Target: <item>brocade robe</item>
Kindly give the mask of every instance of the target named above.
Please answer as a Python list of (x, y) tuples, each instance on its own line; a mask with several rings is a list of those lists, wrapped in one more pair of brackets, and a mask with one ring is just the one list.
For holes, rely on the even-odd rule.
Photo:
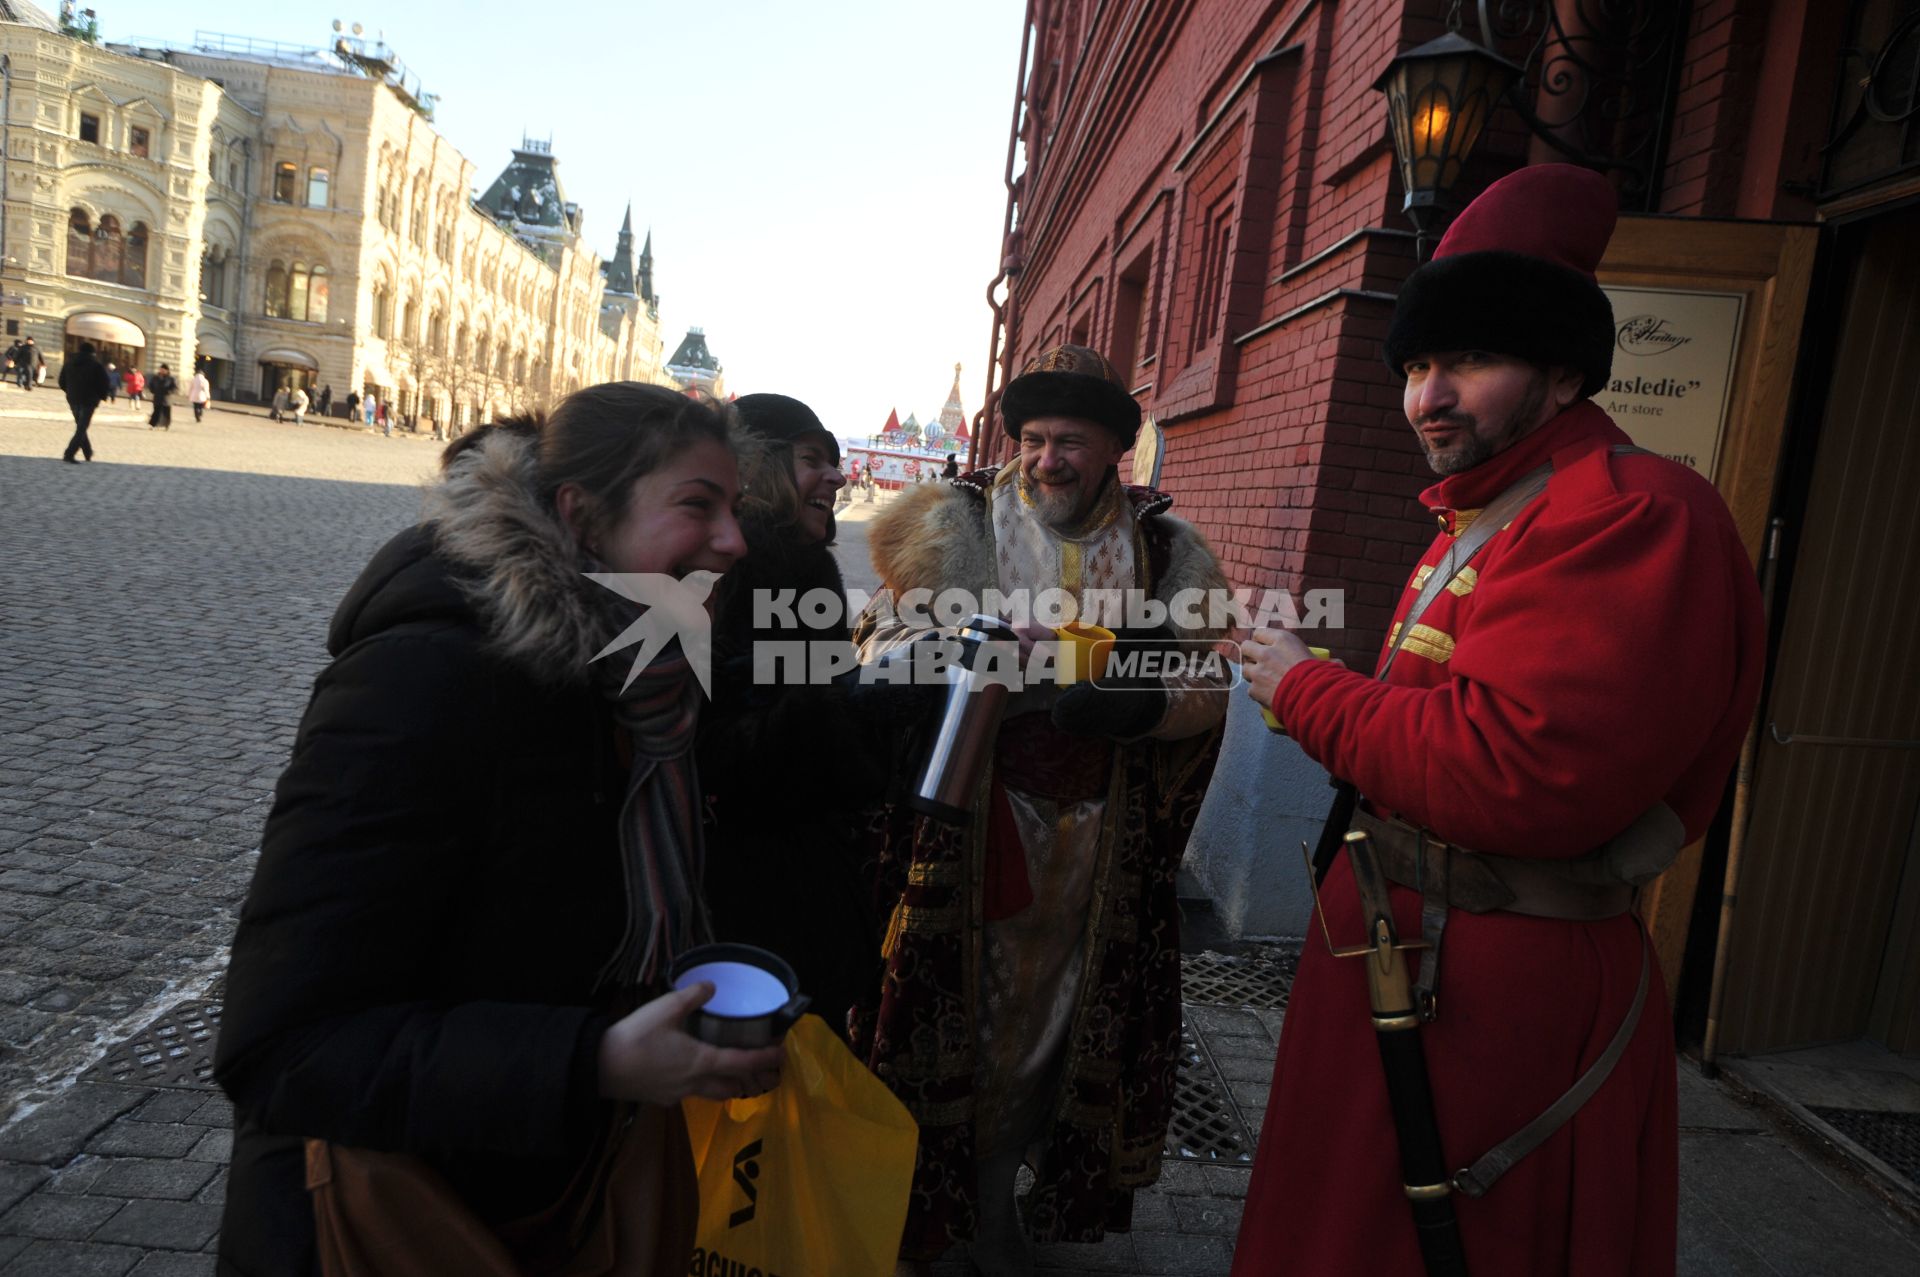
[[(1028, 686), (1012, 695), (974, 821), (964, 829), (896, 812), (885, 830), (880, 896), (887, 973), (877, 1002), (856, 1026), (855, 1045), (922, 1124), (920, 1153), (903, 1252), (930, 1257), (975, 1230), (975, 1157), (1024, 1149), (1037, 1154), (1038, 1178), (1028, 1207), (1034, 1239), (1088, 1241), (1129, 1225), (1132, 1190), (1154, 1181), (1172, 1100), (1179, 1028), (1178, 919), (1173, 879), (1216, 754), (1227, 686), (1223, 675), (1187, 674), (1167, 679), (1168, 711), (1145, 739), (1125, 743), (1068, 734), (1051, 724), (1054, 688)], [(926, 632), (900, 619), (894, 599), (911, 589), (1066, 591), (1083, 609), (1102, 590), (1144, 589), (1156, 597), (1225, 585), (1199, 534), (1160, 513), (1171, 502), (1161, 494), (1124, 488), (1114, 477), (1084, 524), (1061, 533), (1038, 522), (1014, 469), (982, 472), (905, 497), (875, 523), (871, 541), (884, 585), (855, 633), (867, 661)], [(1213, 641), (1220, 633), (1194, 630), (1182, 637)]]

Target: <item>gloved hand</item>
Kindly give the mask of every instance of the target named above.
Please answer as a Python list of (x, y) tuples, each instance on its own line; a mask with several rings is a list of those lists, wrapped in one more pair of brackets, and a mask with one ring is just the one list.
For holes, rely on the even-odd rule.
[(1159, 680), (1146, 678), (1096, 680), (1075, 684), (1059, 697), (1051, 711), (1052, 722), (1061, 730), (1081, 735), (1129, 739), (1143, 736), (1158, 725), (1167, 712), (1168, 697)]

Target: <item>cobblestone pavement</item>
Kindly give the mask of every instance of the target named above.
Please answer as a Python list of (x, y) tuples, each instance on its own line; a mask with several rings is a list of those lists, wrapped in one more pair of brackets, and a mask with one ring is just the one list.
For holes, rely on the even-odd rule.
[[(231, 1139), (231, 1109), (206, 1079), (226, 946), (272, 789), (323, 654), (324, 626), (337, 599), (377, 545), (416, 515), (419, 485), (438, 457), (430, 441), (270, 423), (258, 412), (214, 410), (200, 426), (183, 410), (173, 432), (153, 432), (129, 409), (107, 408), (92, 431), (99, 461), (70, 467), (57, 460), (71, 429), (56, 395), (0, 390), (0, 928), (0, 1277), (184, 1277), (211, 1273)], [(1762, 1114), (1682, 1066), (1682, 1273), (1902, 1273), (1920, 1270), (1912, 1229)], [(1188, 1145), (1219, 1160), (1169, 1161), (1158, 1186), (1138, 1196), (1134, 1232), (1099, 1245), (1044, 1248), (1041, 1273), (1220, 1274), (1227, 1271), (1282, 1013), (1276, 998), (1201, 976), (1206, 960), (1189, 960), (1188, 1055), (1177, 1127)], [(872, 585), (863, 557), (867, 508), (847, 513), (840, 545), (850, 585)], [(964, 1277), (964, 1263), (940, 1264), (941, 1277)]]

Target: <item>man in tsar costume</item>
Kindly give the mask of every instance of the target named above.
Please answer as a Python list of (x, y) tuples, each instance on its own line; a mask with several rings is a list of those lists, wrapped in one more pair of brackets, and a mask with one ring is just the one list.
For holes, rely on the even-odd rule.
[[(969, 1238), (974, 1266), (987, 1274), (1028, 1272), (1028, 1240), (1089, 1242), (1130, 1225), (1133, 1190), (1155, 1181), (1174, 1092), (1181, 1012), (1175, 874), (1216, 754), (1227, 694), (1225, 662), (1211, 668), (1122, 677), (1069, 687), (1024, 685), (1010, 697), (987, 777), (967, 826), (896, 815), (884, 837), (880, 915), (888, 918), (883, 989), (856, 1029), (856, 1046), (920, 1122), (920, 1148), (902, 1257), (924, 1261)], [(1137, 436), (1142, 414), (1119, 375), (1096, 351), (1069, 346), (1047, 352), (1006, 388), (1000, 412), (1021, 450), (1018, 462), (907, 491), (871, 525), (870, 547), (883, 587), (855, 632), (869, 661), (928, 632), (902, 603), (911, 590), (1067, 594), (1084, 617), (1120, 630), (1121, 645), (1200, 658), (1223, 636), (1225, 617), (1206, 613), (1207, 596), (1226, 587), (1216, 560), (1197, 531), (1167, 513), (1169, 496), (1121, 483), (1116, 464)], [(1129, 630), (1096, 591), (1200, 604)], [(1015, 1174), (1027, 1158), (1037, 1172), (1022, 1229), (1013, 1198)], [(1029, 622), (1022, 645), (1053, 636)]]
[[(1661, 972), (1632, 909), (1632, 892), (1712, 821), (1759, 695), (1764, 639), (1754, 570), (1724, 503), (1709, 482), (1683, 465), (1640, 451), (1591, 399), (1610, 378), (1614, 319), (1594, 275), (1615, 223), (1616, 198), (1601, 176), (1569, 165), (1527, 167), (1494, 184), (1462, 214), (1400, 293), (1385, 352), (1406, 383), (1404, 410), (1439, 481), (1421, 495), (1440, 531), (1410, 578), (1383, 653), (1384, 679), (1311, 658), (1291, 635), (1262, 632), (1245, 646), (1248, 688), (1308, 754), (1361, 796), (1352, 827), (1366, 841), (1338, 843), (1320, 894), (1336, 947), (1364, 944), (1368, 884), (1408, 952), (1413, 1016), (1373, 1015), (1366, 959), (1335, 958), (1314, 929), (1293, 988), (1233, 1270), (1235, 1277), (1423, 1272), (1414, 1212), (1448, 1214), (1472, 1275), (1671, 1275), (1676, 1264), (1677, 1136), (1675, 1042)], [(1408, 1184), (1401, 1173), (1408, 1104), (1396, 1115), (1381, 1043), (1399, 1031), (1416, 1035), (1430, 1085), (1429, 1133), (1438, 1137), (1438, 1183)]]

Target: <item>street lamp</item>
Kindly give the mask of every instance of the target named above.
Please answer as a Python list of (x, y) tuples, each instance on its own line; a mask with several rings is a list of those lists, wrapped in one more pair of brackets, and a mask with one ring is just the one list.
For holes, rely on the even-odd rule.
[(1395, 152), (1405, 193), (1404, 211), (1416, 227), (1416, 260), (1426, 261), (1429, 241), (1450, 201), (1451, 192), (1494, 109), (1523, 72), (1519, 66), (1452, 30), (1396, 57), (1373, 87), (1387, 95)]

